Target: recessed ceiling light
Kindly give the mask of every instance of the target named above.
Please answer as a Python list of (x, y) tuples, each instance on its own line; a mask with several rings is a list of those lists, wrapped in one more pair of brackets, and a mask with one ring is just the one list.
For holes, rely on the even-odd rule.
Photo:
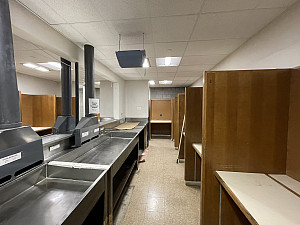
[(38, 67), (34, 68), (34, 69), (44, 72), (49, 72), (49, 70), (43, 67)]
[(95, 85), (100, 85), (100, 81), (98, 82), (94, 82)]
[(149, 68), (150, 67), (149, 60), (150, 59), (146, 58), (144, 59), (143, 68)]
[(182, 57), (165, 57), (161, 58), (156, 58), (156, 64), (158, 67), (173, 66), (179, 66), (180, 62)]
[(37, 63), (42, 66), (43, 66), (52, 70), (56, 70), (57, 71), (61, 70), (61, 64), (57, 62), (49, 62), (45, 63)]
[(150, 80), (149, 83), (151, 85), (155, 85), (155, 81), (154, 80)]
[(163, 84), (167, 85), (168, 84), (172, 84), (172, 81), (166, 80), (162, 80), (164, 81), (159, 81), (159, 84)]
[(39, 67), (38, 66), (32, 63), (24, 63), (23, 66), (34, 69), (35, 68)]

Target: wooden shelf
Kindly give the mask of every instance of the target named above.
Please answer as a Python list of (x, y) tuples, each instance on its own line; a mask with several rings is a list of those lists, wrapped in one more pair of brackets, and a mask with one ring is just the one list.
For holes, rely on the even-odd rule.
[(172, 123), (172, 121), (170, 120), (151, 120), (150, 123)]
[(280, 184), (269, 177), (265, 174), (257, 173), (248, 173), (236, 172), (216, 171), (216, 177), (236, 204), (241, 210), (251, 224), (269, 225), (294, 224), (299, 224), (300, 218), (299, 210), (300, 208), (300, 198)]
[(300, 182), (284, 174), (269, 174), (269, 176), (278, 182), (300, 196)]
[(47, 130), (51, 129), (52, 131), (52, 127), (32, 127), (32, 129), (36, 132), (44, 131)]
[(200, 143), (193, 143), (192, 145), (196, 153), (202, 158), (202, 144)]

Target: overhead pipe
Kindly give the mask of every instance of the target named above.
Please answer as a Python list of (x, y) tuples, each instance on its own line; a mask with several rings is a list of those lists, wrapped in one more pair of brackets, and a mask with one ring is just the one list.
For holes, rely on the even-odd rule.
[(71, 62), (63, 58), (61, 58), (61, 81), (62, 101), (62, 116), (72, 116), (72, 91), (71, 87), (72, 83), (71, 76)]

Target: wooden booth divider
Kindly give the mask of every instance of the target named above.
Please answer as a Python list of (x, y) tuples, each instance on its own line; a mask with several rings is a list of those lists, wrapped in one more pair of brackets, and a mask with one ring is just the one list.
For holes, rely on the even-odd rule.
[(173, 141), (174, 137), (174, 108), (175, 104), (174, 106), (175, 102), (175, 99), (173, 99), (175, 98), (171, 99), (171, 138)]
[(199, 155), (194, 149), (193, 144), (202, 144), (202, 110), (203, 88), (201, 87), (187, 87), (185, 90), (185, 136), (184, 147), (185, 169), (185, 181), (201, 181), (201, 159)]
[[(296, 183), (300, 180), (300, 72), (296, 70), (289, 70), (280, 69), (274, 70), (232, 71), (205, 72), (203, 123), (203, 146), (201, 176), (201, 225), (228, 224), (232, 225), (243, 224), (259, 224), (249, 208), (248, 210), (241, 199), (236, 200), (234, 192), (228, 191), (231, 185), (223, 186), (226, 180), (222, 180), (222, 175), (226, 177), (224, 173), (220, 172), (216, 175), (216, 171), (229, 171), (242, 172), (231, 174), (242, 176), (248, 182), (251, 176), (243, 173), (262, 173), (265, 180), (271, 179), (266, 174), (281, 174), (286, 175)], [(264, 215), (268, 210), (258, 210), (261, 204), (257, 202), (256, 209), (257, 213)], [(276, 221), (277, 216), (274, 209), (271, 220)], [(278, 213), (286, 213), (285, 210), (279, 210)], [(248, 192), (248, 200), (253, 199)], [(244, 181), (240, 179), (236, 182), (242, 183)], [(285, 219), (285, 215), (277, 217)], [(275, 195), (271, 198), (281, 198)], [(259, 201), (266, 200), (260, 197)]]
[(32, 126), (35, 131), (39, 132), (39, 130), (43, 134), (47, 134), (52, 132), (52, 128), (55, 123), (56, 119), (56, 99), (55, 95), (34, 95), (20, 94), (19, 96), (22, 124), (25, 126)]
[(171, 122), (172, 124), (171, 117), (171, 100), (150, 100), (149, 106), (150, 116), (150, 139), (152, 135), (164, 135), (171, 136)]
[[(175, 98), (175, 102), (174, 125), (174, 144), (175, 148), (179, 148), (180, 138), (181, 135), (183, 122), (185, 110), (185, 94), (177, 94), (179, 95)], [(183, 157), (179, 157), (179, 159), (184, 157), (182, 156)]]
[[(56, 117), (61, 116), (62, 114), (62, 98), (60, 97), (56, 97)], [(75, 116), (76, 114), (76, 98), (74, 97), (72, 97), (72, 116)]]

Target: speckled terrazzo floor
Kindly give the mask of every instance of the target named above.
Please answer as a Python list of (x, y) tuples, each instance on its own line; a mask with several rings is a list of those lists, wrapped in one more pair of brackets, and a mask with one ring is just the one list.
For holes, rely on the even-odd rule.
[(174, 149), (173, 141), (165, 139), (153, 139), (150, 141), (149, 152), (146, 162), (140, 164), (140, 170), (135, 173), (129, 185), (133, 188), (129, 202), (124, 216), (123, 225), (142, 225), (155, 224), (176, 225), (196, 225), (200, 224), (200, 189), (198, 188), (186, 186), (184, 182), (184, 163), (176, 164), (176, 162), (178, 151)]

